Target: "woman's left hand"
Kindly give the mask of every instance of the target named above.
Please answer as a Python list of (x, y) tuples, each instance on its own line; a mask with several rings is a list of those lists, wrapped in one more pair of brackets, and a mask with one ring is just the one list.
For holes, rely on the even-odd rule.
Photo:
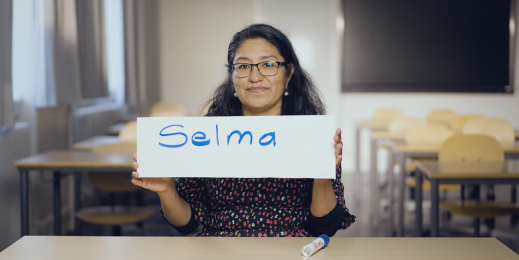
[(341, 163), (342, 159), (342, 150), (343, 144), (341, 138), (341, 130), (339, 127), (336, 131), (334, 138), (334, 146), (335, 150), (336, 166), (337, 166)]

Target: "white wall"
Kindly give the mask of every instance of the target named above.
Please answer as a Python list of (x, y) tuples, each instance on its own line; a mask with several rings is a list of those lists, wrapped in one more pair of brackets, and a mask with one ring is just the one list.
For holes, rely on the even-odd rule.
[(235, 33), (253, 22), (252, 7), (252, 0), (219, 0), (215, 1), (193, 0), (161, 0), (159, 4), (160, 41), (161, 97), (162, 101), (178, 102), (186, 107), (188, 116), (197, 116), (202, 106), (208, 99), (214, 90), (225, 79), (225, 68), (228, 44)]
[[(516, 94), (511, 95), (497, 94), (460, 94), (344, 93), (340, 92), (340, 68), (342, 34), (337, 30), (336, 20), (340, 18), (340, 0), (325, 0), (321, 1), (309, 0), (260, 0), (238, 1), (221, 0), (213, 1), (199, 1), (161, 0), (161, 31), (162, 99), (179, 102), (187, 106), (190, 115), (196, 115), (198, 106), (207, 99), (207, 95), (223, 80), (223, 69), (218, 69), (224, 63), (228, 43), (233, 34), (251, 21), (271, 24), (284, 32), (291, 40), (303, 66), (311, 75), (323, 94), (327, 106), (328, 114), (337, 115), (337, 126), (343, 129), (344, 153), (343, 168), (345, 172), (353, 172), (354, 152), (354, 125), (357, 120), (368, 120), (377, 109), (388, 107), (400, 108), (406, 115), (424, 118), (430, 110), (438, 108), (450, 108), (461, 114), (470, 113), (480, 113), (490, 116), (501, 117), (511, 122), (514, 127), (519, 128), (519, 118), (516, 114), (519, 109), (518, 79), (515, 84)], [(368, 141), (364, 135), (361, 170), (369, 167)], [(202, 74), (187, 70), (195, 61), (208, 62), (201, 68), (206, 72)], [(519, 59), (517, 54), (515, 58), (516, 64)]]
[[(498, 94), (441, 94), (363, 93), (353, 94), (340, 92), (340, 68), (342, 33), (338, 29), (336, 20), (341, 19), (340, 0), (315, 1), (309, 0), (255, 0), (255, 20), (271, 24), (285, 32), (292, 41), (303, 67), (312, 75), (323, 94), (327, 106), (328, 114), (337, 115), (337, 124), (343, 131), (344, 153), (343, 168), (345, 172), (352, 172), (354, 168), (354, 130), (355, 122), (361, 120), (369, 120), (374, 112), (378, 109), (386, 107), (395, 107), (401, 109), (407, 116), (424, 118), (430, 110), (441, 108), (450, 108), (461, 114), (470, 113), (479, 113), (508, 120), (514, 127), (519, 128), (519, 98), (518, 79), (515, 84), (516, 94), (512, 95)], [(367, 170), (369, 166), (369, 141), (364, 134), (362, 149), (362, 156), (361, 169)], [(516, 64), (519, 59), (519, 55), (515, 55)], [(379, 165), (384, 165), (384, 157)], [(519, 70), (516, 65), (516, 75)]]

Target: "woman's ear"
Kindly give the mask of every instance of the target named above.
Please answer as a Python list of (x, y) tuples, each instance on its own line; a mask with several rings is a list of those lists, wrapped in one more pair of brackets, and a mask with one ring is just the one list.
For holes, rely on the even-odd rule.
[(289, 64), (285, 67), (289, 68), (289, 73), (287, 77), (286, 83), (286, 87), (288, 87), (288, 84), (295, 70), (295, 68), (293, 64)]

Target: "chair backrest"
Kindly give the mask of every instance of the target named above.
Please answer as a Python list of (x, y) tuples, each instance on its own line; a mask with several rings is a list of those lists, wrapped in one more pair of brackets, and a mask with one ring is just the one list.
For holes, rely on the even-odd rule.
[(478, 134), (487, 135), (492, 137), (498, 141), (502, 146), (513, 146), (515, 139), (515, 132), (514, 128), (510, 124), (510, 123), (502, 119), (492, 118), (479, 118), (477, 119), (473, 119), (467, 122), (464, 126), (462, 130), (462, 134)]
[(439, 146), (447, 139), (454, 135), (453, 131), (446, 126), (437, 124), (429, 124), (429, 125), (417, 127), (411, 130), (406, 134), (405, 139), (406, 144), (410, 145), (431, 146)]
[(502, 147), (496, 140), (488, 136), (482, 135), (455, 135), (445, 141), (440, 148), (438, 160), (441, 162), (447, 162), (451, 161), (458, 162), (500, 162), (504, 161), (504, 153)]
[(458, 117), (457, 113), (451, 110), (434, 110), (430, 112), (429, 112), (426, 119), (428, 123), (435, 124), (440, 124), (448, 126), (451, 126), (452, 122)]
[[(129, 169), (128, 172), (89, 172), (89, 178), (95, 187), (102, 191), (118, 193), (135, 191), (140, 188), (131, 183), (131, 169)], [(97, 147), (96, 146), (91, 152), (98, 153), (132, 153), (136, 151), (136, 143), (121, 143), (119, 144), (109, 144)]]
[(166, 110), (162, 110), (160, 111), (156, 111), (150, 114), (150, 117), (186, 117), (186, 115), (184, 111)]
[(388, 126), (388, 131), (391, 132), (402, 132), (404, 133), (409, 131), (414, 128), (422, 126), (426, 126), (427, 124), (424, 120), (412, 118), (404, 118), (398, 117), (391, 120), (391, 121)]
[(401, 117), (405, 117), (402, 111), (398, 109), (381, 109), (376, 111), (372, 118), (372, 121), (375, 122), (384, 123), (388, 123), (395, 118)]
[(457, 134), (461, 134), (464, 126), (467, 122), (473, 119), (481, 118), (485, 118), (483, 115), (473, 114), (469, 115), (465, 115), (457, 117), (452, 123), (451, 125), (451, 129)]
[(119, 133), (119, 137), (121, 141), (121, 142), (125, 142), (136, 143), (137, 139), (137, 122), (135, 121), (131, 121), (127, 123), (123, 126), (123, 127)]
[(177, 111), (180, 113), (184, 113), (185, 115), (185, 108), (181, 105), (177, 103), (161, 101), (162, 102), (158, 102), (153, 105), (150, 110), (150, 116), (156, 112), (161, 111)]

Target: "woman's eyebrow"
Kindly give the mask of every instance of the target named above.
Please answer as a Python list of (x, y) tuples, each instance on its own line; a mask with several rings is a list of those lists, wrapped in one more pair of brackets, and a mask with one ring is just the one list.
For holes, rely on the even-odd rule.
[(246, 57), (240, 57), (235, 60), (237, 61), (241, 60), (246, 61), (250, 61), (250, 59)]
[[(264, 55), (266, 56), (262, 56), (261, 55), (260, 60), (270, 59), (271, 58), (278, 59), (278, 57), (274, 55)], [(235, 60), (236, 61), (249, 61), (251, 60), (247, 57), (240, 57)]]
[(274, 58), (277, 59), (279, 58), (274, 55), (265, 55), (267, 56), (262, 56), (260, 59), (262, 60), (270, 58)]

